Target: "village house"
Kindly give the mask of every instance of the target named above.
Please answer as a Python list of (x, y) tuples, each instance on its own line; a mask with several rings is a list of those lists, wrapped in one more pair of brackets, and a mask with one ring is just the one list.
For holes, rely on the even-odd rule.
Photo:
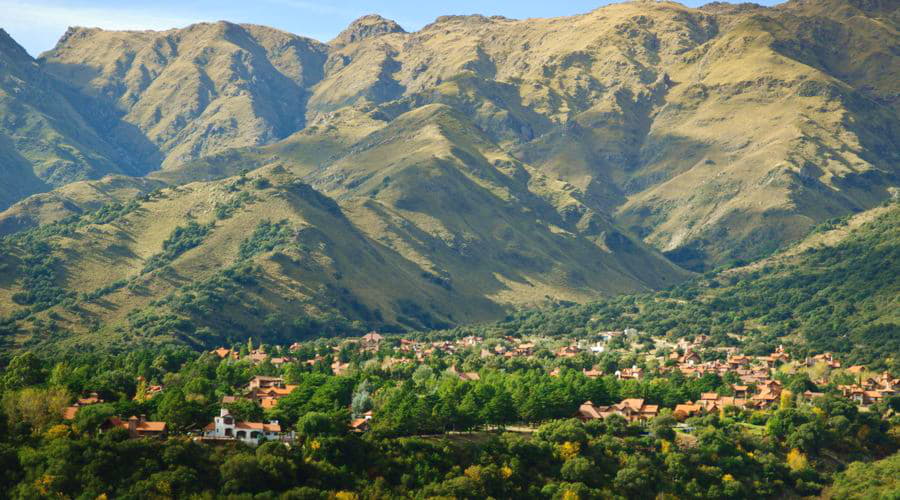
[[(254, 390), (249, 393), (248, 398), (252, 400), (264, 409), (274, 408), (277, 404), (278, 400), (285, 397), (293, 392), (299, 386), (295, 385), (280, 384), (263, 388), (259, 388)], [(225, 402), (223, 397), (223, 403)]]
[(677, 404), (673, 412), (673, 416), (679, 421), (683, 421), (688, 418), (702, 415), (703, 410), (703, 406), (697, 403), (687, 402), (689, 403)]
[(683, 352), (680, 356), (677, 352), (670, 353), (668, 360), (673, 360), (677, 363), (681, 365), (685, 365), (692, 366), (701, 362), (700, 355), (689, 348)]
[(349, 425), (351, 431), (356, 432), (367, 432), (370, 428), (370, 422), (372, 418), (372, 412), (371, 410), (364, 413), (361, 417), (352, 419)]
[(512, 351), (508, 351), (505, 355), (507, 358), (518, 357), (527, 357), (533, 355), (534, 344), (529, 342), (530, 343), (522, 343), (516, 346)]
[(238, 421), (231, 415), (227, 409), (221, 409), (219, 415), (203, 429), (203, 440), (236, 440), (252, 446), (258, 445), (261, 440), (287, 442), (294, 442), (294, 432), (283, 432), (280, 425), (276, 420), (268, 423)]
[(820, 392), (815, 392), (807, 390), (802, 393), (798, 394), (798, 398), (802, 401), (809, 403), (811, 403), (814, 399), (825, 396), (825, 394)]
[(350, 367), (350, 363), (343, 363), (339, 360), (336, 360), (331, 364), (331, 368), (334, 375), (338, 376), (342, 376), (348, 373)]
[(476, 381), (480, 380), (480, 375), (476, 372), (459, 372), (454, 364), (447, 370), (451, 373), (456, 375), (460, 380), (465, 381)]
[(858, 375), (862, 374), (865, 370), (865, 366), (861, 365), (853, 365), (846, 369), (847, 372), (856, 375)]
[(811, 357), (807, 357), (805, 360), (805, 365), (809, 367), (813, 366), (818, 363), (825, 363), (827, 367), (834, 369), (841, 368), (841, 363), (833, 357), (833, 354), (829, 352), (826, 353), (818, 354)]
[(621, 370), (617, 370), (615, 373), (616, 377), (620, 380), (638, 380), (642, 378), (644, 374), (643, 370), (635, 365), (630, 368), (625, 368)]
[(374, 331), (372, 331), (361, 337), (361, 349), (366, 350), (377, 351), (380, 345), (384, 338), (382, 335)]
[(75, 420), (74, 419), (81, 407), (88, 406), (105, 402), (98, 394), (97, 392), (91, 392), (88, 396), (77, 398), (73, 405), (66, 407), (63, 411), (63, 419), (66, 420)]
[(732, 369), (737, 369), (741, 367), (748, 366), (750, 365), (752, 360), (749, 356), (741, 355), (735, 355), (728, 358), (726, 362), (730, 367)]
[(893, 377), (889, 372), (885, 371), (878, 380), (877, 382), (881, 389), (882, 390), (888, 390), (892, 391), (897, 390), (900, 386), (900, 379)]
[(619, 331), (606, 331), (604, 332), (600, 332), (599, 334), (607, 343), (611, 341), (615, 338), (623, 336), (625, 332)]
[(130, 438), (134, 439), (145, 437), (151, 437), (162, 438), (166, 436), (167, 432), (167, 427), (165, 422), (146, 420), (145, 415), (138, 416), (130, 416), (127, 420), (123, 420), (118, 417), (112, 417), (108, 419), (100, 426), (103, 431), (115, 428), (127, 429)]
[(284, 387), (284, 379), (281, 377), (257, 375), (250, 380), (246, 388), (249, 391), (253, 391), (259, 389), (265, 389), (273, 387)]
[(151, 399), (155, 397), (163, 392), (163, 385), (151, 385), (148, 386), (144, 395), (144, 399), (147, 400)]
[(274, 357), (270, 358), (270, 362), (275, 366), (277, 367), (282, 366), (285, 364), (293, 361), (293, 358), (287, 357), (282, 357)]
[(459, 340), (457, 344), (467, 347), (474, 347), (479, 345), (483, 342), (483, 338), (478, 336), (468, 336)]
[(721, 396), (716, 393), (703, 393), (697, 402), (703, 409), (706, 413), (718, 411), (725, 408), (733, 406), (739, 408), (747, 407), (748, 401), (742, 398), (737, 398), (733, 396)]
[(267, 360), (270, 356), (262, 349), (258, 349), (250, 352), (244, 359), (248, 360), (255, 365), (260, 364)]
[(578, 346), (573, 344), (565, 346), (559, 348), (555, 353), (556, 357), (569, 358), (574, 357), (578, 355), (581, 351), (581, 349), (577, 347)]
[(231, 349), (223, 347), (218, 347), (210, 352), (215, 355), (221, 359), (231, 359), (235, 360), (239, 359), (239, 353)]
[(603, 376), (603, 372), (601, 370), (597, 370), (594, 368), (589, 369), (591, 370), (586, 369), (582, 369), (582, 372), (584, 376), (594, 379)]
[(587, 401), (580, 406), (576, 417), (584, 421), (595, 419), (604, 419), (615, 414), (620, 415), (630, 422), (638, 422), (648, 420), (657, 416), (659, 412), (659, 405), (646, 405), (644, 399), (631, 398), (623, 400), (619, 403), (609, 406), (596, 406), (591, 401)]
[(764, 409), (769, 408), (776, 404), (780, 398), (782, 388), (780, 383), (774, 380), (768, 380), (760, 383), (757, 388), (759, 392), (751, 397), (751, 401), (754, 406)]

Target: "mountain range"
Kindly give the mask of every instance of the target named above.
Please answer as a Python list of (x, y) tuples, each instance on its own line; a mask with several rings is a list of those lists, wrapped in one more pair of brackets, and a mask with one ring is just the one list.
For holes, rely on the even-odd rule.
[(705, 270), (762, 258), (803, 238), (822, 221), (871, 209), (896, 196), (900, 171), (900, 7), (891, 0), (792, 0), (775, 7), (714, 3), (695, 9), (669, 2), (627, 1), (573, 17), (519, 20), (479, 16), (443, 16), (413, 34), (375, 14), (358, 19), (328, 44), (261, 26), (217, 22), (158, 32), (121, 32), (71, 27), (53, 49), (34, 59), (0, 31), (0, 176), (0, 233), (8, 235), (0, 262), (0, 311), (18, 343), (50, 325), (60, 341), (76, 342), (99, 330), (110, 337), (177, 336), (202, 344), (208, 336), (285, 335), (323, 328), (323, 318), (344, 318), (343, 328), (434, 328), (501, 317), (513, 307), (667, 288)]

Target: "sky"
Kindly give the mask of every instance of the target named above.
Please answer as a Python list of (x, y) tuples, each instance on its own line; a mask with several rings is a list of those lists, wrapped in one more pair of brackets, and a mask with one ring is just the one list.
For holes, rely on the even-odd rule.
[[(34, 57), (51, 48), (69, 26), (98, 27), (111, 30), (161, 30), (189, 25), (196, 22), (226, 20), (231, 22), (262, 24), (323, 41), (332, 39), (351, 22), (362, 15), (376, 13), (396, 21), (408, 31), (417, 31), (440, 15), (463, 14), (503, 15), (510, 18), (553, 17), (582, 13), (612, 2), (605, 0), (570, 0), (558, 1), (536, 0), (452, 0), (448, 2), (436, 2), (425, 0), (383, 0), (379, 1), (349, 0), (152, 0), (0, 0), (0, 28), (4, 29)], [(709, 0), (681, 0), (687, 6), (700, 6)], [(774, 0), (755, 0), (761, 4), (770, 5), (778, 2)]]

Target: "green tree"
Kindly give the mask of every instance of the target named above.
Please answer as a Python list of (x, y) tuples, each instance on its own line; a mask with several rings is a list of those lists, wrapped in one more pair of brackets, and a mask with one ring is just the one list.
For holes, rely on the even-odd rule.
[(42, 361), (31, 351), (27, 351), (13, 357), (0, 379), (0, 387), (6, 390), (15, 390), (42, 383), (45, 380)]

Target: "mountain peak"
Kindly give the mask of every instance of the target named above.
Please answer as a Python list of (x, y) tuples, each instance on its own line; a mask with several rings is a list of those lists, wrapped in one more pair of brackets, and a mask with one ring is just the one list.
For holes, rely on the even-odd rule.
[(20, 61), (31, 61), (31, 57), (24, 48), (13, 39), (4, 29), (0, 28), (0, 55)]
[(342, 46), (370, 38), (392, 33), (405, 33), (405, 30), (396, 22), (376, 14), (371, 14), (360, 17), (354, 21), (333, 40), (329, 44), (336, 46)]

